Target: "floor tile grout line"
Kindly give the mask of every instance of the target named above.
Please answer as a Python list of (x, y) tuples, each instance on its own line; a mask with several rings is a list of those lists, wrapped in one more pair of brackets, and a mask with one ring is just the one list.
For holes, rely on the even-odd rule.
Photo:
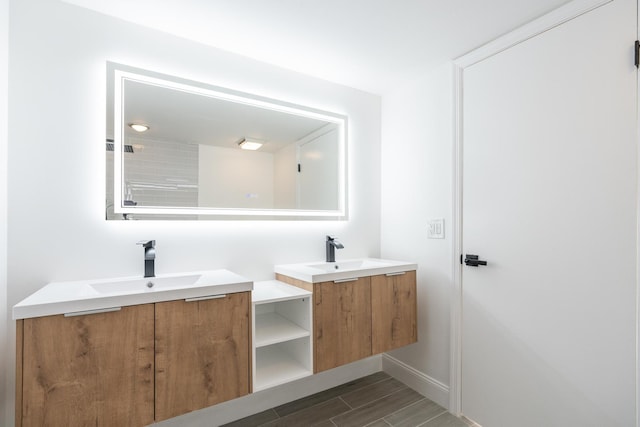
[[(369, 385), (377, 384), (378, 383), (392, 379), (394, 379), (396, 378), (387, 374), (389, 376), (385, 378), (383, 378), (377, 381), (370, 384)], [(384, 371), (379, 371), (382, 372)]]
[(363, 427), (365, 427), (370, 426), (377, 422), (382, 421), (385, 425), (389, 427), (393, 427), (391, 423), (384, 419), (384, 417), (370, 423)]
[(265, 422), (267, 423), (262, 423), (257, 426), (257, 427), (261, 427), (273, 422), (281, 419), (281, 418), (274, 408), (270, 408), (269, 410), (276, 415), (276, 418), (272, 420)]
[[(354, 411), (367, 405), (378, 401), (387, 397), (405, 390), (411, 388), (405, 387), (400, 389), (395, 392), (391, 393), (362, 405), (354, 408), (348, 411), (330, 418), (329, 420), (335, 425), (334, 419), (338, 417), (349, 413)], [(390, 424), (383, 418), (385, 417), (414, 404), (420, 401), (426, 400), (428, 398), (424, 397), (417, 401), (405, 406), (390, 414), (388, 414), (377, 420), (371, 422), (375, 422), (382, 419), (385, 423)]]
[(397, 413), (410, 407), (426, 401), (431, 401), (431, 400), (423, 396), (422, 398), (417, 401), (411, 403), (395, 411), (388, 414), (387, 414), (383, 417), (384, 421), (391, 425), (391, 423), (387, 421), (387, 419), (386, 418), (391, 416)]
[(353, 407), (353, 411), (367, 405), (385, 398), (410, 388), (405, 386), (395, 391), (385, 395), (373, 400), (367, 402), (359, 406), (355, 407)]
[(351, 410), (355, 409), (355, 408), (348, 404), (342, 397), (343, 396), (338, 396), (338, 399), (341, 401)]
[[(284, 416), (280, 416), (274, 407), (269, 409), (277, 415), (277, 418), (266, 423), (261, 424), (257, 427), (261, 427), (275, 421), (284, 419), (302, 411), (316, 407), (329, 401), (337, 398), (343, 402), (350, 409), (329, 419), (333, 425), (337, 426), (333, 420), (334, 418), (352, 411), (371, 403), (376, 402), (387, 397), (410, 388), (408, 386), (404, 386), (394, 392), (390, 393), (361, 405), (357, 407), (353, 407), (346, 402), (342, 397), (343, 396), (384, 381), (395, 379), (395, 378), (387, 374), (388, 378), (383, 378), (378, 381), (372, 383), (348, 392), (312, 405), (291, 413)], [(384, 418), (380, 418), (386, 422)], [(328, 389), (327, 391), (332, 389)]]
[[(341, 394), (339, 396), (341, 397), (347, 394), (350, 394), (355, 392), (382, 382), (391, 380), (396, 378), (389, 376), (387, 377), (379, 380), (355, 389)], [(382, 372), (384, 371), (380, 371), (378, 372)]]
[(431, 401), (431, 400), (421, 395), (422, 397), (422, 398), (416, 401), (411, 403), (404, 407), (389, 414), (387, 415), (392, 415), (400, 411), (415, 405), (417, 405), (423, 402), (427, 401)]
[[(325, 404), (330, 401), (335, 399), (339, 399), (340, 400), (347, 405), (347, 407), (351, 408), (351, 406), (349, 405), (341, 399), (341, 396), (337, 396), (326, 400), (322, 401), (310, 406), (301, 409), (288, 414), (283, 417), (279, 416), (275, 410), (274, 408), (274, 412), (278, 415), (279, 419), (283, 419), (291, 416), (300, 412), (314, 408), (320, 405)], [(350, 411), (345, 411), (348, 412)]]
[[(387, 374), (386, 373), (387, 377), (382, 378), (377, 380), (377, 381), (366, 384), (361, 387), (355, 389), (344, 394), (347, 394), (353, 391), (356, 391), (363, 388), (368, 387), (372, 385), (377, 384), (381, 382), (390, 380), (391, 379), (395, 379), (395, 378)], [(332, 389), (333, 388), (341, 387), (353, 382), (354, 382), (360, 379), (356, 379), (332, 388), (328, 389), (327, 391)], [(375, 373), (370, 375), (368, 376), (375, 375)], [(383, 371), (377, 371), (380, 372), (385, 372)], [(362, 377), (365, 378), (367, 377)]]
[(420, 427), (427, 426), (425, 425), (448, 412), (445, 409), (444, 411), (434, 416), (420, 424), (416, 427)]
[[(336, 398), (340, 398), (350, 409), (355, 409), (344, 400), (343, 401), (342, 396), (362, 389), (378, 383), (395, 378), (389, 375), (388, 378), (384, 378), (380, 380), (375, 382), (356, 389), (336, 396), (299, 410), (286, 415), (284, 416), (286, 417), (306, 409), (312, 408), (316, 406), (329, 401)], [(275, 407), (270, 409), (275, 412), (279, 419), (284, 418), (280, 416)], [(331, 388), (320, 392), (315, 394), (323, 393), (331, 390)], [(313, 396), (313, 394), (306, 397), (296, 400), (301, 400)], [(294, 401), (287, 403), (293, 403)], [(383, 372), (382, 370), (378, 372)], [(340, 387), (339, 385), (335, 387)]]
[[(343, 396), (353, 393), (362, 389), (387, 380), (393, 379), (393, 377), (388, 377), (390, 378), (385, 378), (379, 381), (367, 385), (358, 389), (353, 390), (348, 392), (349, 393), (344, 393), (332, 398), (300, 410), (301, 411), (307, 409), (312, 408), (318, 405), (326, 402), (336, 398), (340, 399), (350, 410), (346, 412), (349, 412), (363, 406), (367, 404), (389, 396), (395, 393), (393, 392), (373, 400), (366, 403), (357, 407), (351, 406), (347, 401), (343, 399)], [(405, 386), (396, 391), (396, 392), (400, 391), (410, 387)], [(288, 416), (300, 411), (296, 411), (290, 414), (286, 414)]]
[(333, 425), (337, 427), (337, 425), (334, 421), (335, 418), (342, 415), (346, 414), (354, 410), (351, 406), (344, 401), (341, 396), (338, 396), (338, 400), (339, 399), (344, 403), (346, 404), (348, 408), (351, 408), (347, 411), (329, 418), (329, 420)]
[[(278, 420), (282, 420), (309, 409), (314, 408), (320, 405), (325, 404), (330, 401), (335, 399), (339, 399), (350, 409), (346, 411), (339, 414), (335, 416), (336, 417), (343, 414), (347, 413), (353, 410), (348, 404), (342, 400), (340, 396), (338, 396), (333, 398), (320, 402), (316, 404), (291, 413), (283, 417), (279, 417)], [(335, 425), (332, 420), (334, 417), (332, 417), (327, 419), (333, 423)], [(271, 422), (275, 421), (277, 420), (273, 420)]]
[[(355, 409), (345, 401), (342, 399), (342, 395), (338, 395), (338, 396), (319, 402), (311, 406), (309, 406), (294, 412), (288, 414), (283, 417), (279, 416), (275, 408), (270, 408), (277, 414), (278, 418), (267, 423), (265, 425), (277, 420), (281, 420), (289, 417), (300, 412), (311, 409), (335, 399), (337, 399), (341, 401), (350, 409), (327, 420), (331, 421), (334, 426), (333, 418), (349, 412)], [(262, 426), (257, 426), (260, 427)]]
[(384, 418), (379, 418), (363, 426), (363, 427), (367, 427), (372, 425), (377, 422), (382, 421), (387, 425), (389, 425)]
[(361, 391), (365, 388), (367, 388), (383, 382), (393, 380), (394, 378), (392, 377), (388, 377), (390, 378), (385, 378), (375, 382), (356, 389), (355, 390), (351, 390), (345, 393), (338, 395), (341, 397), (350, 394), (360, 391)]

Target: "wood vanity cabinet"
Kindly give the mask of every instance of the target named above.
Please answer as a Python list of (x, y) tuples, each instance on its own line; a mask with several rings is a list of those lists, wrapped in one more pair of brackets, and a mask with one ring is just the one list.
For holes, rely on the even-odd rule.
[(17, 321), (16, 419), (16, 426), (143, 426), (250, 393), (251, 346), (250, 341), (251, 292), (239, 292), (213, 299), (188, 302), (183, 300), (123, 307), (118, 311), (68, 317), (61, 315), (30, 318)]
[(314, 336), (314, 372), (320, 372), (370, 356), (372, 351), (371, 342), (371, 281), (369, 277), (364, 277), (353, 281), (337, 282), (323, 282), (314, 284), (313, 297), (314, 305), (313, 314)]
[(416, 286), (416, 271), (408, 271), (401, 274), (371, 276), (371, 286), (372, 294), (371, 305), (372, 327), (372, 354), (377, 354), (417, 342), (417, 309)]
[(182, 300), (157, 303), (155, 316), (156, 324), (155, 340), (156, 350), (156, 402), (155, 406), (156, 422), (188, 412), (210, 406), (248, 394), (250, 390), (251, 377), (250, 368), (250, 325), (251, 301), (250, 292), (242, 292), (228, 295), (222, 298), (188, 302)]
[(144, 305), (124, 307), (115, 312), (69, 317), (61, 315), (32, 318), (17, 321), (17, 346), (18, 352), (16, 387), (16, 426), (143, 426), (154, 422), (154, 309), (152, 304)]
[(417, 319), (416, 274), (415, 270), (398, 273), (365, 277), (347, 281), (331, 281), (312, 284), (280, 274), (275, 274), (278, 280), (312, 291), (314, 304), (313, 318), (314, 334), (314, 373), (316, 373), (413, 343), (417, 341)]

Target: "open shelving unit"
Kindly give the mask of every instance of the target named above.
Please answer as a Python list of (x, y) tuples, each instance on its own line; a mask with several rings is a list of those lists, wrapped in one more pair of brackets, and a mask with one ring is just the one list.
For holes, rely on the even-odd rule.
[(254, 282), (254, 289), (252, 293), (253, 321), (253, 392), (259, 391), (301, 378), (312, 375), (313, 371), (312, 354), (311, 292), (275, 280)]

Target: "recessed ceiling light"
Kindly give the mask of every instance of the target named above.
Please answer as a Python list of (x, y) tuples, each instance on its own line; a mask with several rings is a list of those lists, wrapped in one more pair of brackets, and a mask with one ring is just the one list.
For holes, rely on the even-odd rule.
[(241, 149), (248, 150), (258, 150), (263, 144), (259, 142), (253, 140), (243, 139), (243, 140), (239, 142), (239, 146)]
[(134, 130), (138, 132), (144, 132), (148, 130), (149, 128), (149, 126), (143, 124), (131, 123), (128, 125)]

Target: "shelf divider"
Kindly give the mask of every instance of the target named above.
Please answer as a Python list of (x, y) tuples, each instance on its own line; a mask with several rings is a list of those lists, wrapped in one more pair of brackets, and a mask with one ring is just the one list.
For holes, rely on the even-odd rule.
[(275, 312), (270, 312), (264, 314), (256, 315), (255, 324), (255, 344), (256, 348), (309, 336), (311, 332), (299, 326)]

